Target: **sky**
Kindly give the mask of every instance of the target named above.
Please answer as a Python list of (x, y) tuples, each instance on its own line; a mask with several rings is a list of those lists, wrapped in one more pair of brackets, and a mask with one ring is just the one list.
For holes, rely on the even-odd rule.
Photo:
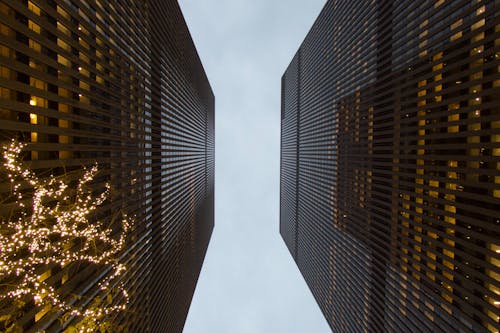
[(327, 323), (279, 234), (280, 107), (281, 95), (281, 77), (326, 2), (322, 0), (178, 0), (210, 82), (216, 98), (216, 164), (215, 195), (215, 227), (183, 333), (257, 333), (276, 332), (298, 333), (308, 332), (317, 333), (330, 332)]

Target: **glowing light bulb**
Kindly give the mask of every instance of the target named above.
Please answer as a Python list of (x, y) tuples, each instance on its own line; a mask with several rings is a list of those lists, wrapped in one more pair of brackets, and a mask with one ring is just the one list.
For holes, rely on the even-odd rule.
[[(57, 266), (61, 269), (71, 262), (102, 265), (109, 267), (109, 274), (100, 281), (99, 286), (102, 292), (114, 297), (117, 278), (126, 270), (126, 266), (117, 261), (125, 246), (127, 235), (131, 227), (130, 219), (124, 213), (122, 220), (122, 232), (117, 239), (113, 235), (112, 229), (102, 221), (89, 221), (89, 216), (105, 202), (109, 195), (110, 185), (106, 184), (105, 190), (95, 198), (88, 186), (94, 179), (98, 171), (97, 165), (84, 169), (82, 177), (78, 180), (76, 189), (60, 178), (49, 177), (45, 179), (41, 179), (20, 161), (19, 156), (25, 145), (13, 140), (10, 144), (3, 147), (4, 167), (11, 182), (14, 197), (19, 199), (18, 205), (22, 211), (17, 219), (5, 221), (4, 227), (10, 230), (8, 234), (0, 233), (0, 279), (14, 272), (18, 278), (18, 283), (0, 291), (0, 299), (23, 299), (30, 296), (38, 308), (50, 306), (57, 310), (69, 313), (89, 322), (89, 327), (93, 327), (105, 316), (117, 311), (124, 310), (129, 298), (128, 294), (123, 288), (123, 283), (118, 283), (117, 292), (124, 301), (116, 305), (98, 302), (92, 299), (84, 306), (71, 303), (53, 287), (38, 273), (41, 267), (49, 265)], [(83, 242), (80, 248), (68, 250), (67, 245), (70, 239), (78, 239)], [(19, 185), (27, 183), (32, 187), (31, 194), (26, 195), (24, 186)], [(104, 244), (105, 251), (96, 251), (95, 243)], [(56, 207), (46, 205), (46, 201), (57, 202)], [(22, 203), (28, 199), (32, 200), (31, 207)], [(94, 332), (92, 328), (83, 327), (83, 331)], [(49, 228), (46, 221), (53, 221)], [(30, 114), (32, 120), (37, 114)], [(68, 199), (74, 203), (67, 204)]]

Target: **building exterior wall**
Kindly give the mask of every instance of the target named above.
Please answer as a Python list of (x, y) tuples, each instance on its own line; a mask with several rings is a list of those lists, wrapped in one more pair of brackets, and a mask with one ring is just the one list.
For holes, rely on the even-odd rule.
[[(500, 220), (500, 149), (499, 137), (500, 111), (499, 92), (500, 36), (499, 5), (497, 1), (328, 1), (283, 77), (281, 197), (280, 229), (284, 239), (333, 331), (338, 332), (427, 331), (497, 332), (499, 328), (500, 286)], [(295, 196), (296, 206), (284, 204)], [(299, 93), (289, 94), (292, 84)], [(299, 102), (288, 102), (293, 97)]]
[(280, 232), (293, 256), (296, 256), (296, 235), (297, 237), (296, 223), (297, 203), (296, 180), (298, 168), (297, 151), (298, 153), (298, 122), (299, 116), (298, 112), (299, 108), (299, 83), (298, 79), (299, 75), (298, 71), (300, 58), (299, 52), (294, 58), (282, 80), (282, 109), (281, 113), (282, 117), (281, 136), (281, 171), (282, 179), (280, 189), (281, 196), (280, 199), (280, 218), (282, 222), (280, 225)]
[[(0, 141), (6, 141), (14, 138), (27, 143), (25, 160), (37, 173), (69, 174), (97, 161), (100, 169), (96, 186), (111, 182), (111, 197), (99, 213), (100, 217), (111, 221), (118, 212), (126, 212), (135, 222), (129, 246), (122, 259), (129, 267), (123, 277), (131, 299), (127, 311), (109, 319), (114, 325), (131, 331), (178, 332), (182, 330), (213, 227), (214, 171), (214, 96), (177, 2), (153, 0), (142, 1), (130, 0), (109, 1), (93, 0), (17, 0), (0, 2)], [(55, 285), (85, 296), (92, 295), (104, 271), (66, 267), (49, 274)], [(60, 331), (62, 322), (51, 312), (35, 312), (27, 310), (25, 316), (20, 319), (26, 329)], [(1, 196), (8, 196), (8, 187), (1, 186)], [(2, 213), (10, 209), (4, 205)]]

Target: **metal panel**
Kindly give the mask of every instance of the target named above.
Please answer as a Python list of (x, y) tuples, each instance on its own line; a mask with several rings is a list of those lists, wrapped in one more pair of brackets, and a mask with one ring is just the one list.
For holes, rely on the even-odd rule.
[[(391, 1), (387, 0), (356, 2), (339, 0), (328, 2), (300, 48), (299, 82), (300, 118), (296, 128), (287, 128), (287, 133), (298, 133), (298, 179), (294, 180), (282, 170), (281, 183), (297, 187), (298, 204), (295, 225), (297, 253), (295, 259), (333, 331), (338, 332), (465, 331), (498, 331), (500, 298), (499, 238), (500, 234), (500, 140), (499, 63), (500, 27), (498, 1)], [(294, 82), (289, 79), (294, 68), (290, 67), (283, 77), (283, 88)], [(291, 222), (281, 215), (281, 230), (292, 230)]]
[[(99, 213), (100, 218), (111, 220), (117, 211), (123, 210), (135, 219), (135, 229), (124, 259), (129, 269), (123, 277), (131, 296), (127, 312), (108, 319), (115, 325), (133, 332), (181, 332), (183, 327), (213, 227), (214, 153), (214, 97), (177, 1), (141, 0), (100, 1), (34, 0), (0, 1), (0, 90), (0, 137), (2, 141), (15, 137), (28, 144), (30, 165), (38, 172), (50, 171), (56, 175), (71, 172), (97, 162), (101, 170), (96, 186), (111, 182), (113, 197)], [(98, 276), (102, 275), (103, 271), (68, 267), (52, 273), (55, 283), (76, 293), (92, 293)], [(38, 317), (27, 309), (23, 322), (26, 329), (59, 331), (61, 323), (53, 313)], [(2, 185), (2, 196), (8, 195), (8, 188)]]

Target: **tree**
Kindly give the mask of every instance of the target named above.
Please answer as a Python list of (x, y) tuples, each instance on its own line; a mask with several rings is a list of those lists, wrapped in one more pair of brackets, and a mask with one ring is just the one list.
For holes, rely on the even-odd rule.
[[(9, 217), (2, 216), (0, 227), (0, 330), (15, 332), (22, 329), (17, 322), (27, 304), (31, 304), (38, 308), (65, 314), (64, 319), (76, 318), (78, 331), (93, 332), (98, 328), (103, 317), (114, 312), (124, 310), (128, 301), (128, 296), (122, 285), (117, 281), (126, 268), (118, 259), (124, 248), (131, 223), (124, 213), (121, 222), (121, 230), (113, 230), (113, 223), (99, 221), (89, 217), (108, 199), (110, 188), (109, 182), (97, 196), (91, 185), (98, 171), (98, 165), (83, 169), (82, 176), (73, 187), (68, 177), (54, 177), (42, 178), (23, 164), (19, 157), (25, 145), (14, 140), (3, 148), (4, 165), (11, 188), (13, 200), (16, 206)], [(99, 283), (100, 294), (108, 297), (96, 297), (83, 301), (79, 295), (62, 295), (56, 287), (44, 275), (48, 269), (64, 269), (71, 265), (93, 265), (110, 271)], [(115, 305), (112, 296), (117, 294), (121, 295), (122, 301)]]

